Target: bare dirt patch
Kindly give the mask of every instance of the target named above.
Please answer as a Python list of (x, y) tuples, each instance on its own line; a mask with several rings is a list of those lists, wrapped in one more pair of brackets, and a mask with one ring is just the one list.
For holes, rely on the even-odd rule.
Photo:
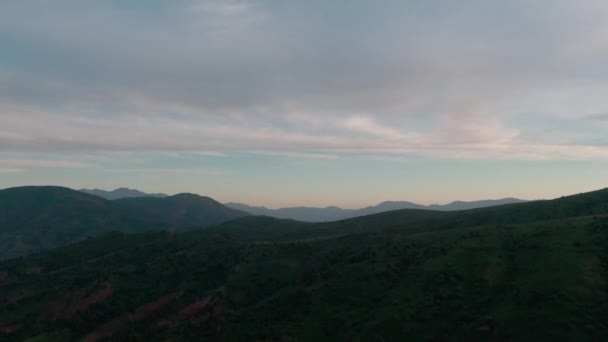
[(41, 274), (42, 272), (42, 268), (39, 266), (31, 266), (25, 270), (25, 273), (29, 275), (36, 274)]
[(183, 294), (180, 292), (175, 292), (161, 297), (154, 301), (143, 305), (139, 307), (132, 312), (121, 318), (113, 320), (103, 325), (96, 330), (88, 334), (85, 338), (85, 342), (92, 342), (111, 337), (127, 329), (129, 322), (133, 322), (145, 320), (173, 301), (178, 299)]
[(154, 302), (148, 303), (138, 308), (132, 313), (128, 315), (129, 320), (134, 321), (139, 321), (147, 318), (171, 302), (177, 299), (181, 296), (181, 293), (172, 293), (158, 299)]
[(180, 321), (185, 321), (191, 319), (195, 317), (203, 311), (208, 311), (213, 308), (217, 301), (220, 297), (216, 293), (216, 295), (206, 297), (196, 301), (192, 303), (181, 309), (178, 313), (171, 317), (163, 320), (158, 323), (159, 327), (169, 328), (173, 328), (177, 326)]
[(6, 297), (5, 302), (7, 304), (15, 304), (31, 296), (32, 295), (30, 291), (26, 290), (19, 290), (11, 293)]
[(15, 332), (20, 329), (21, 326), (17, 325), (6, 325), (0, 327), (0, 333), (4, 334), (5, 335), (9, 335)]
[(113, 292), (111, 285), (105, 284), (102, 288), (87, 295), (85, 290), (81, 289), (74, 292), (69, 300), (69, 304), (65, 305), (56, 305), (52, 312), (51, 316), (56, 320), (66, 320), (71, 318), (76, 314), (85, 312), (93, 305), (105, 301)]

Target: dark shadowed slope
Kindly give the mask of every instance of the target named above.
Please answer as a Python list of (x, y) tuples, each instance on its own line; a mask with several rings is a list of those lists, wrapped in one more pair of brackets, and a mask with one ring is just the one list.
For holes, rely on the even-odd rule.
[(0, 190), (0, 259), (41, 251), (83, 239), (87, 237), (114, 230), (129, 232), (137, 232), (155, 230), (181, 230), (204, 227), (247, 215), (247, 214), (228, 208), (209, 198), (186, 194), (163, 198), (155, 198), (147, 197), (110, 201), (88, 194), (66, 188), (50, 186), (46, 187), (22, 187)]
[(307, 223), (263, 217), (247, 217), (205, 230), (182, 234), (152, 233), (128, 235), (117, 233), (91, 239), (52, 252), (0, 263), (0, 338), (7, 341), (38, 340), (86, 341), (105, 340), (320, 341), (396, 341), (604, 341), (608, 323), (608, 189), (549, 201), (543, 201), (458, 212), (437, 212), (425, 210), (403, 210), (329, 223)]
[(119, 188), (111, 191), (107, 191), (99, 189), (80, 189), (79, 191), (87, 193), (101, 197), (110, 200), (125, 198), (150, 197), (168, 197), (168, 195), (161, 193), (145, 193), (135, 189), (123, 188)]
[(513, 198), (506, 198), (497, 200), (485, 200), (469, 202), (461, 201), (457, 201), (443, 205), (431, 205), (427, 206), (405, 201), (387, 201), (380, 204), (359, 209), (344, 209), (334, 206), (322, 208), (310, 207), (295, 207), (274, 209), (270, 209), (265, 207), (251, 206), (239, 203), (225, 203), (226, 206), (239, 210), (247, 212), (253, 215), (260, 215), (286, 219), (290, 219), (308, 222), (325, 222), (334, 221), (396, 210), (407, 209), (423, 209), (443, 211), (448, 211), (463, 210), (515, 203), (522, 203), (527, 201)]

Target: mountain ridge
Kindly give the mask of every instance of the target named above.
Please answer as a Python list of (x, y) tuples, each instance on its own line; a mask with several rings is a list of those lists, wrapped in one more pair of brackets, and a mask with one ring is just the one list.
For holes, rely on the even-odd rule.
[[(243, 211), (252, 215), (261, 215), (279, 218), (290, 219), (307, 222), (328, 222), (368, 215), (395, 210), (406, 209), (421, 209), (445, 211), (465, 210), (506, 204), (527, 202), (526, 200), (510, 197), (505, 198), (485, 200), (467, 201), (456, 200), (446, 204), (437, 204), (425, 205), (419, 204), (409, 201), (384, 201), (379, 204), (356, 209), (345, 209), (337, 206), (315, 207), (303, 206), (272, 208), (261, 206), (250, 205), (237, 202), (232, 202), (222, 203), (226, 206), (236, 210)], [(109, 200), (118, 200), (124, 198), (155, 197), (163, 198), (172, 196), (161, 193), (146, 193), (136, 189), (132, 189), (123, 187), (111, 191), (107, 191), (99, 189), (80, 189), (79, 191), (102, 197)]]
[(132, 189), (124, 187), (123, 187), (108, 191), (96, 188), (94, 189), (79, 189), (78, 191), (82, 192), (87, 193), (101, 197), (105, 199), (112, 200), (124, 198), (151, 197), (158, 197), (162, 198), (165, 197), (169, 197), (169, 195), (162, 193), (147, 193), (140, 191), (136, 189)]
[(279, 218), (296, 220), (308, 222), (327, 222), (369, 215), (389, 211), (405, 209), (419, 209), (445, 211), (452, 211), (482, 208), (499, 205), (518, 203), (524, 203), (528, 201), (510, 197), (501, 199), (468, 201), (454, 201), (443, 205), (437, 204), (427, 205), (423, 205), (408, 201), (384, 201), (374, 206), (370, 206), (358, 209), (344, 209), (336, 206), (320, 207), (286, 207), (273, 209), (262, 206), (251, 206), (246, 204), (233, 202), (224, 203), (227, 207), (247, 212), (253, 215), (262, 215)]

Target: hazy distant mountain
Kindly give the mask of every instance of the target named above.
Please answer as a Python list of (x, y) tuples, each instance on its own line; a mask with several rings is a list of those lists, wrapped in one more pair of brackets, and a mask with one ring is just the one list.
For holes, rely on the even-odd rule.
[(244, 212), (229, 208), (210, 198), (191, 194), (182, 194), (161, 198), (148, 197), (126, 198), (111, 201), (89, 194), (62, 187), (46, 186), (42, 187), (22, 187), (0, 190), (0, 259), (8, 258), (49, 249), (75, 242), (93, 236), (111, 231), (142, 232), (166, 230), (173, 231), (182, 231), (206, 227), (248, 215)]
[(354, 210), (344, 209), (336, 207), (317, 208), (313, 207), (295, 207), (275, 209), (271, 209), (264, 207), (257, 207), (239, 203), (226, 203), (225, 205), (231, 208), (243, 211), (255, 215), (271, 216), (276, 218), (291, 219), (300, 221), (315, 222), (322, 222), (333, 221), (356, 216), (353, 214)]
[(371, 206), (359, 209), (344, 209), (333, 206), (323, 208), (309, 207), (293, 207), (274, 209), (258, 206), (251, 206), (240, 203), (226, 203), (225, 205), (231, 208), (239, 210), (255, 215), (262, 215), (286, 219), (290, 219), (311, 222), (326, 222), (380, 213), (394, 210), (409, 209), (421, 209), (445, 211), (463, 210), (487, 207), (499, 205), (527, 202), (523, 200), (514, 198), (506, 198), (495, 200), (484, 200), (467, 202), (463, 201), (456, 201), (443, 205), (436, 204), (427, 206), (405, 201), (385, 201), (375, 206)]
[(150, 197), (157, 197), (161, 198), (164, 197), (168, 197), (168, 195), (161, 193), (145, 193), (135, 189), (123, 188), (119, 188), (111, 191), (107, 191), (99, 189), (80, 189), (79, 191), (94, 195), (110, 200), (125, 198)]
[(455, 201), (448, 204), (442, 205), (436, 205), (438, 204), (428, 206), (427, 208), (433, 210), (442, 210), (447, 211), (460, 210), (464, 210), (480, 208), (500, 205), (526, 202), (527, 201), (515, 198), (503, 198), (505, 199), (489, 200), (484, 200), (465, 202), (467, 201)]

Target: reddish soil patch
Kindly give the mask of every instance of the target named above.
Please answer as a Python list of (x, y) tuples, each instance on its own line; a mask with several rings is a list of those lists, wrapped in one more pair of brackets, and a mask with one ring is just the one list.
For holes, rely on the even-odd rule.
[(105, 285), (105, 287), (92, 293), (86, 297), (83, 290), (75, 291), (77, 292), (72, 295), (71, 304), (64, 307), (60, 307), (54, 311), (53, 318), (62, 320), (69, 319), (79, 313), (87, 311), (90, 306), (105, 301), (113, 292), (111, 285)]
[(111, 337), (115, 334), (127, 328), (126, 323), (121, 320), (114, 320), (105, 324), (100, 328), (86, 336), (84, 340), (87, 342), (94, 342), (98, 340)]
[(17, 325), (7, 325), (0, 327), (0, 333), (7, 335), (9, 335), (20, 329), (21, 326)]
[(158, 323), (158, 327), (173, 328), (177, 326), (179, 321), (187, 320), (195, 316), (203, 310), (211, 308), (215, 303), (219, 297), (216, 295), (212, 296), (206, 297), (193, 303), (188, 305), (179, 311), (179, 313), (168, 319), (163, 320)]
[(203, 310), (211, 304), (214, 299), (214, 297), (207, 297), (203, 299), (202, 299), (191, 304), (182, 309), (179, 313), (179, 317), (180, 319), (184, 319), (195, 315), (202, 310)]
[(27, 274), (38, 274), (42, 273), (42, 268), (39, 266), (31, 266), (24, 272)]
[(24, 290), (20, 290), (11, 293), (7, 296), (5, 302), (8, 304), (15, 304), (21, 301), (26, 298), (30, 297), (31, 295), (30, 291)]
[(9, 277), (7, 272), (0, 272), (0, 285), (4, 285), (8, 283), (9, 281)]
[(132, 313), (128, 315), (129, 320), (134, 321), (139, 321), (145, 319), (165, 306), (170, 302), (175, 300), (181, 296), (181, 293), (173, 293), (162, 297), (153, 302), (144, 305), (139, 307)]
[(111, 321), (105, 324), (100, 328), (91, 333), (85, 337), (85, 342), (93, 342), (100, 339), (109, 338), (118, 333), (128, 328), (128, 321), (139, 321), (144, 320), (160, 310), (166, 305), (180, 297), (182, 293), (177, 291), (176, 293), (172, 293), (159, 298), (156, 301), (145, 304), (139, 307), (134, 311), (123, 318)]

